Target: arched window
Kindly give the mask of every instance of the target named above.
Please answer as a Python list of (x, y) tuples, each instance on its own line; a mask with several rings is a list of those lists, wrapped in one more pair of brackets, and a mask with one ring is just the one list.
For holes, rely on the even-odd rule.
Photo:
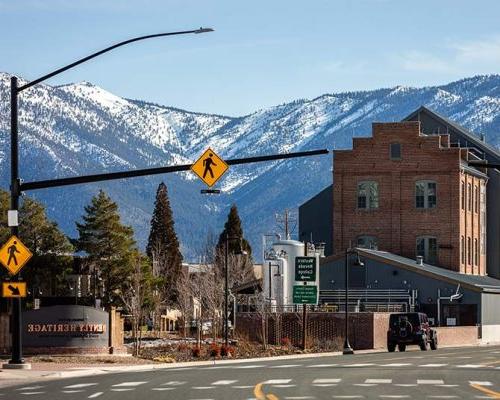
[(378, 183), (374, 181), (364, 181), (358, 183), (357, 190), (357, 208), (362, 209), (374, 209), (378, 208), (379, 204), (379, 198)]
[(416, 255), (423, 257), (424, 262), (432, 265), (436, 265), (438, 260), (437, 247), (437, 238), (430, 236), (421, 236), (416, 238)]
[(357, 237), (357, 247), (358, 247), (377, 250), (378, 248), (378, 241), (376, 237), (375, 236), (363, 235), (362, 235)]
[(435, 181), (423, 180), (416, 182), (415, 187), (415, 200), (416, 208), (426, 209), (429, 208), (435, 208), (437, 201), (437, 185)]

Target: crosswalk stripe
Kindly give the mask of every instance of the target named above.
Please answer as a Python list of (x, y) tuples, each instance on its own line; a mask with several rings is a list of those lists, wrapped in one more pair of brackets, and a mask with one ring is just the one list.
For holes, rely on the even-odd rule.
[(24, 395), (34, 395), (43, 394), (46, 392), (40, 391), (38, 392), (22, 392), (19, 394)]
[(329, 383), (331, 384), (313, 384), (313, 386), (318, 387), (330, 387), (337, 386), (337, 384), (333, 383)]
[(280, 365), (272, 366), (269, 368), (288, 368), (299, 367), (303, 365), (301, 364), (286, 364), (284, 365)]
[(148, 383), (147, 381), (138, 381), (134, 382), (124, 382), (119, 384), (115, 384), (111, 386), (116, 388), (121, 387), (134, 387)]
[(233, 368), (242, 369), (246, 369), (263, 368), (267, 366), (265, 365), (245, 365), (241, 366), (236, 366)]
[(412, 396), (408, 395), (379, 395), (380, 398), (393, 398), (397, 399), (402, 398), (409, 398)]
[(93, 394), (88, 396), (88, 399), (93, 399), (98, 397), (102, 395), (104, 393), (102, 392), (97, 392)]
[(474, 385), (487, 386), (492, 386), (492, 383), (488, 381), (469, 381), (470, 386), (471, 385), (476, 384)]
[(80, 393), (85, 391), (83, 390), (63, 390), (62, 393), (70, 394), (75, 393)]
[(186, 383), (186, 381), (171, 381), (167, 382), (161, 385), (162, 386), (177, 386), (182, 385)]
[(313, 380), (313, 384), (330, 383), (338, 383), (342, 381), (342, 379), (338, 378), (318, 378)]
[(388, 384), (392, 383), (392, 379), (367, 379), (366, 378), (365, 383), (370, 383), (385, 384), (389, 383)]
[(98, 383), (83, 383), (79, 384), (75, 384), (63, 387), (66, 389), (75, 389), (87, 387), (94, 386), (98, 385)]
[(192, 389), (198, 390), (202, 390), (215, 389), (213, 386), (194, 386), (196, 387), (192, 387)]
[(136, 389), (134, 388), (112, 388), (111, 391), (118, 392), (132, 391)]
[(292, 380), (290, 379), (272, 379), (270, 380), (264, 381), (263, 384), (286, 384), (290, 382)]
[(334, 367), (339, 365), (337, 364), (316, 364), (314, 365), (310, 365), (306, 367), (308, 368), (319, 368)]
[(175, 388), (168, 387), (164, 388), (160, 388), (162, 387), (158, 388), (153, 388), (150, 390), (157, 391), (166, 391), (175, 390)]
[(467, 364), (463, 365), (459, 365), (455, 366), (458, 368), (481, 368), (485, 367), (484, 365), (472, 364)]
[(239, 386), (232, 386), (232, 388), (237, 389), (250, 389), (255, 387), (252, 385), (241, 385)]
[(293, 384), (276, 384), (272, 386), (275, 388), (285, 388), (294, 387), (297, 385)]
[(361, 363), (359, 364), (352, 364), (342, 365), (340, 366), (349, 367), (364, 367), (373, 366), (376, 364), (370, 363)]
[(214, 382), (210, 385), (229, 385), (233, 384), (237, 382), (237, 380), (220, 380), (215, 382)]
[(417, 379), (417, 384), (421, 384), (438, 385), (442, 385), (444, 384), (443, 380), (439, 380), (421, 379)]
[(382, 364), (379, 366), (384, 367), (400, 367), (407, 366), (411, 366), (414, 364), (408, 363), (390, 363), (388, 364)]
[(443, 367), (449, 365), (447, 364), (434, 364), (430, 363), (432, 364), (424, 364), (417, 366), (420, 367)]

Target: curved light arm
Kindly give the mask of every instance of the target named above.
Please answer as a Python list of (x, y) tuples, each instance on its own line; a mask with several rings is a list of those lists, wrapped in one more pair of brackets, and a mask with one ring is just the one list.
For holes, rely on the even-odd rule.
[(211, 28), (200, 28), (195, 30), (173, 32), (165, 33), (153, 34), (134, 38), (130, 39), (120, 42), (88, 56), (78, 60), (72, 63), (43, 76), (24, 85), (17, 88), (17, 92), (20, 92), (46, 80), (65, 71), (70, 69), (87, 61), (110, 51), (119, 47), (135, 42), (148, 39), (160, 37), (177, 35), (188, 34), (197, 34), (211, 32), (214, 30)]

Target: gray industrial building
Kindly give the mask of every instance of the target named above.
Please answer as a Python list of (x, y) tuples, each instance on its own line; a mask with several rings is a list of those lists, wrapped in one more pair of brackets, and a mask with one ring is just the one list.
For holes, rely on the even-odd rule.
[[(349, 259), (349, 278), (350, 308), (356, 308), (361, 311), (408, 311), (412, 310), (425, 312), (437, 325), (448, 326), (459, 325), (480, 326), (480, 335), (483, 342), (500, 342), (500, 280), (485, 276), (462, 274), (382, 251), (359, 248), (357, 250), (362, 265), (356, 265), (355, 256)], [(345, 257), (340, 255), (327, 257), (322, 260), (320, 267), (320, 303), (334, 306), (341, 310), (344, 302), (345, 284)]]
[[(485, 142), (481, 138), (450, 120), (427, 108), (422, 106), (404, 119), (404, 121), (420, 121), (421, 132), (430, 135), (450, 134), (450, 142), (451, 146), (467, 147), (480, 158), (492, 163), (500, 163), (500, 151)], [(315, 196), (299, 207), (299, 241), (310, 241), (311, 236), (314, 242), (326, 242), (325, 255), (330, 255), (343, 249), (333, 249), (333, 238), (335, 234), (333, 226), (333, 185), (330, 185)], [(486, 248), (487, 256), (487, 274), (491, 277), (500, 279), (500, 206), (500, 170), (489, 167), (488, 171), (487, 198), (487, 244)]]

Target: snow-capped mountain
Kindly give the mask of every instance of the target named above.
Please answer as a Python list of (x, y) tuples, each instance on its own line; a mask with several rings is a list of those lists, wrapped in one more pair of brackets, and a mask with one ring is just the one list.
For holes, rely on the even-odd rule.
[[(38, 85), (20, 94), (19, 105), (21, 177), (26, 181), (188, 163), (195, 161), (206, 147), (211, 147), (225, 159), (324, 148), (350, 148), (352, 137), (370, 135), (372, 121), (398, 121), (420, 106), (425, 105), (477, 133), (485, 134), (488, 142), (500, 148), (500, 75), (472, 77), (438, 87), (413, 88), (401, 86), (371, 91), (327, 94), (312, 100), (301, 100), (257, 111), (241, 118), (196, 113), (146, 102), (121, 98), (87, 82), (60, 86)], [(208, 230), (219, 233), (231, 203), (237, 203), (243, 221), (245, 231), (257, 251), (261, 235), (274, 230), (274, 213), (285, 208), (294, 208), (331, 183), (331, 155), (231, 167), (220, 183), (223, 194), (214, 198), (199, 194), (203, 185), (189, 172), (29, 192), (46, 203), (50, 215), (71, 236), (75, 235), (75, 222), (83, 213), (83, 208), (100, 187), (104, 188), (119, 204), (124, 221), (134, 227), (138, 243), (143, 246), (149, 232), (149, 222), (158, 183), (163, 179), (168, 187), (177, 228), (186, 258), (193, 259)], [(8, 188), (9, 89), (10, 75), (3, 72), (0, 76), (0, 182), (2, 187)]]

